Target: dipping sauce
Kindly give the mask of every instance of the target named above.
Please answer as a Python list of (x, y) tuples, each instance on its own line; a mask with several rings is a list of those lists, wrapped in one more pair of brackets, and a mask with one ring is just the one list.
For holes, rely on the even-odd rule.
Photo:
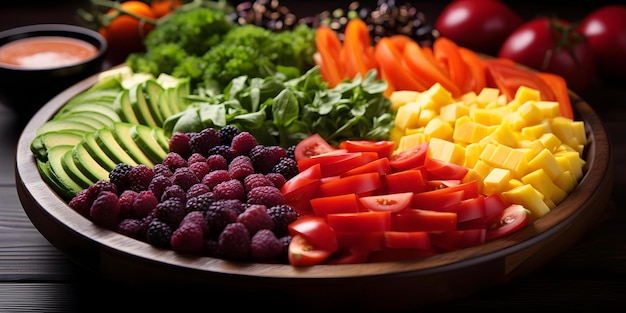
[(77, 64), (84, 60), (89, 59), (97, 55), (98, 51), (96, 47), (84, 41), (78, 39), (56, 36), (41, 36), (16, 40), (0, 46), (0, 64), (7, 66), (11, 66), (32, 69), (42, 69), (62, 67)]

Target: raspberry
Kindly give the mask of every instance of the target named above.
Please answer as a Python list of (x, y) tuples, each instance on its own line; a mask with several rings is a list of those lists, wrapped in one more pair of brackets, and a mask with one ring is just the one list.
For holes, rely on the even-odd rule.
[(210, 192), (203, 194), (197, 196), (188, 198), (185, 205), (185, 212), (202, 211), (206, 211), (209, 207), (215, 200), (214, 195)]
[(262, 229), (272, 229), (274, 225), (272, 219), (267, 212), (266, 206), (258, 204), (254, 204), (247, 207), (243, 213), (239, 214), (237, 218), (237, 222), (244, 224), (248, 230), (251, 235)]
[(264, 175), (259, 173), (255, 173), (249, 175), (244, 178), (244, 188), (246, 192), (247, 192), (254, 188), (254, 187), (265, 186), (273, 186), (272, 182)]
[(166, 188), (172, 185), (172, 182), (170, 178), (166, 176), (160, 175), (155, 175), (148, 186), (148, 190), (152, 191), (152, 192), (157, 199), (160, 199), (162, 195)]
[(228, 166), (228, 172), (231, 177), (236, 179), (243, 178), (251, 174), (255, 173), (255, 171), (251, 160), (248, 156), (244, 155), (239, 155), (232, 159), (232, 160)]
[(88, 189), (84, 189), (77, 194), (77, 195), (72, 198), (68, 204), (70, 207), (80, 214), (85, 217), (89, 217), (89, 212), (93, 202), (95, 199), (95, 195)]
[(130, 213), (131, 217), (136, 218), (142, 218), (146, 216), (153, 210), (157, 207), (158, 201), (153, 192), (149, 190), (145, 190), (138, 193), (133, 202)]
[(237, 216), (237, 212), (230, 208), (228, 204), (232, 205), (232, 203), (225, 202), (219, 201), (214, 201), (205, 212), (205, 216), (209, 231), (209, 238), (217, 238), (222, 231), (228, 224), (236, 222)]
[(271, 172), (279, 173), (283, 175), (287, 181), (288, 180), (299, 174), (299, 170), (297, 162), (293, 159), (285, 157), (282, 157), (278, 162), (272, 169)]
[(219, 155), (223, 156), (226, 160), (226, 161), (230, 161), (235, 156), (234, 152), (229, 145), (217, 145), (209, 150), (208, 153), (209, 157), (211, 155)]
[(188, 165), (187, 161), (182, 155), (175, 152), (169, 152), (161, 163), (166, 166), (173, 172), (177, 169), (183, 167), (187, 167)]
[(283, 252), (283, 245), (271, 230), (267, 229), (261, 229), (252, 236), (250, 246), (250, 254), (254, 259), (262, 261), (279, 260)]
[(108, 180), (107, 180), (102, 179), (97, 181), (93, 184), (87, 188), (92, 195), (96, 197), (98, 196), (100, 192), (107, 191), (109, 191), (117, 195), (118, 191), (117, 186), (113, 183)]
[(120, 215), (120, 209), (117, 195), (113, 192), (109, 191), (102, 191), (94, 201), (90, 209), (90, 216), (95, 224), (105, 227), (113, 229), (115, 228), (119, 221)]
[(129, 175), (129, 189), (139, 192), (140, 191), (147, 190), (154, 176), (154, 173), (152, 169), (146, 165), (140, 164), (135, 166), (130, 170)]
[(171, 198), (167, 200), (157, 204), (156, 209), (156, 218), (169, 225), (174, 228), (178, 227), (178, 226), (186, 214), (185, 206), (186, 205), (177, 198)]
[(196, 162), (189, 165), (189, 169), (190, 169), (195, 173), (196, 177), (201, 178), (205, 176), (210, 170), (210, 169), (209, 165), (205, 162)]
[(265, 176), (274, 186), (280, 189), (285, 183), (286, 181), (285, 177), (282, 174), (278, 173), (267, 173)]
[(191, 223), (199, 225), (206, 229), (204, 230), (209, 230), (206, 226), (206, 222), (205, 215), (203, 212), (199, 211), (194, 211), (187, 213), (181, 222), (179, 226), (181, 226), (188, 223)]
[(176, 169), (172, 177), (172, 183), (180, 186), (186, 191), (193, 185), (199, 183), (200, 181), (193, 171), (187, 167), (182, 167), (177, 169)]
[(206, 157), (199, 153), (194, 153), (187, 159), (187, 163), (190, 165), (197, 162), (206, 162)]
[(251, 149), (257, 145), (256, 139), (250, 132), (244, 131), (236, 135), (232, 140), (231, 145), (230, 145), (235, 155), (247, 155)]
[(129, 173), (132, 168), (130, 164), (119, 163), (110, 171), (109, 176), (110, 181), (117, 186), (118, 190), (124, 190), (128, 189), (129, 185)]
[(206, 185), (202, 183), (197, 183), (193, 185), (187, 190), (186, 196), (188, 200), (189, 199), (206, 193), (211, 192), (211, 189)]
[(120, 195), (118, 199), (118, 200), (120, 207), (120, 215), (122, 218), (126, 218), (131, 216), (132, 207), (135, 200), (139, 193), (135, 191), (128, 189), (129, 190), (124, 190)]
[(289, 232), (288, 225), (292, 223), (298, 219), (299, 215), (293, 208), (288, 205), (278, 205), (276, 206), (268, 207), (267, 212), (271, 218), (274, 225), (273, 230), (276, 236), (286, 236)]
[(249, 259), (251, 238), (244, 224), (234, 222), (236, 223), (231, 223), (226, 226), (219, 236), (218, 241), (218, 250), (220, 255), (224, 258), (234, 260), (244, 260)]
[(176, 132), (170, 137), (169, 144), (169, 150), (180, 155), (184, 157), (191, 155), (191, 148), (189, 144), (189, 140), (190, 140), (189, 136), (185, 133), (180, 132)]
[(146, 241), (151, 244), (158, 247), (166, 248), (170, 248), (170, 242), (173, 231), (171, 226), (166, 223), (161, 221), (158, 219), (153, 219), (149, 224), (146, 231)]
[(199, 153), (204, 156), (207, 156), (210, 149), (216, 146), (221, 144), (221, 140), (219, 136), (217, 131), (213, 128), (205, 128), (199, 132), (193, 133), (190, 137), (189, 144), (191, 148), (191, 153)]
[(154, 165), (153, 170), (155, 176), (160, 176), (171, 177), (173, 174), (172, 170), (166, 165), (162, 163), (158, 163)]
[(130, 218), (126, 218), (119, 223), (117, 227), (117, 232), (132, 238), (139, 239), (142, 231), (143, 227), (141, 220)]
[(222, 182), (218, 184), (213, 188), (213, 192), (217, 198), (222, 199), (235, 199), (239, 200), (244, 201), (246, 196), (242, 182), (236, 179), (229, 179), (229, 180)]
[(215, 199), (214, 202), (215, 205), (218, 206), (232, 210), (237, 215), (241, 214), (244, 210), (245, 212), (245, 207), (244, 203), (240, 200), (236, 199)]
[(236, 135), (240, 133), (240, 130), (236, 127), (232, 125), (226, 125), (218, 131), (219, 136), (220, 136), (222, 146), (223, 145), (231, 145), (231, 143), (233, 139)]
[(247, 204), (262, 204), (269, 208), (274, 206), (279, 205), (285, 204), (285, 199), (283, 195), (279, 189), (273, 186), (262, 186), (254, 188), (247, 193)]
[(254, 169), (258, 173), (264, 174), (270, 172), (275, 164), (272, 153), (268, 147), (263, 145), (257, 145), (251, 149), (248, 155), (252, 161)]
[(231, 179), (231, 178), (227, 170), (223, 169), (225, 170), (218, 170), (212, 171), (206, 174), (202, 179), (202, 183), (206, 185), (210, 188), (212, 189), (220, 183), (224, 182)]
[(228, 162), (223, 155), (219, 154), (214, 154), (207, 157), (207, 161), (206, 161), (209, 166), (210, 171), (220, 170), (224, 170), (228, 168)]
[(286, 149), (282, 147), (277, 145), (272, 145), (274, 146), (268, 146), (268, 150), (272, 153), (273, 161), (274, 164), (278, 162), (281, 158), (288, 157), (287, 151)]
[(185, 223), (179, 227), (172, 233), (170, 241), (171, 248), (175, 251), (185, 253), (199, 253), (203, 250), (204, 244), (203, 236), (204, 237), (202, 226), (198, 224), (192, 223)]
[(160, 200), (163, 202), (171, 198), (178, 198), (181, 202), (185, 202), (187, 200), (186, 196), (186, 192), (181, 186), (177, 185), (171, 185), (166, 188), (163, 193)]

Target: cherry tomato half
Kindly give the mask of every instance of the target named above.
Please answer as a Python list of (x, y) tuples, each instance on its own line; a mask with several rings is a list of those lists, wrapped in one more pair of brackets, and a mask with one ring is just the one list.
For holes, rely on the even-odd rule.
[(359, 197), (358, 200), (363, 207), (369, 211), (376, 212), (380, 211), (397, 212), (405, 209), (410, 207), (412, 203), (413, 199), (413, 192), (404, 192), (406, 193), (387, 194)]
[(288, 225), (289, 232), (293, 236), (298, 235), (302, 237), (311, 245), (316, 249), (320, 249), (332, 252), (335, 252), (338, 248), (337, 239), (334, 231), (323, 217), (311, 216), (301, 216), (295, 221)]
[(301, 235), (293, 236), (288, 248), (288, 257), (290, 265), (295, 266), (309, 266), (321, 264), (325, 261), (331, 256), (332, 252), (328, 250), (320, 249), (313, 246)]
[(297, 144), (294, 152), (296, 161), (307, 159), (313, 156), (321, 154), (332, 151), (338, 149), (331, 145), (319, 134), (315, 133), (304, 139)]
[(391, 157), (390, 162), (391, 168), (396, 172), (416, 168), (424, 164), (429, 145), (428, 141), (410, 149), (405, 150)]
[(529, 221), (531, 213), (529, 210), (518, 204), (512, 204), (504, 210), (498, 218), (488, 226), (486, 234), (486, 240), (489, 240), (501, 237), (514, 232), (524, 227)]

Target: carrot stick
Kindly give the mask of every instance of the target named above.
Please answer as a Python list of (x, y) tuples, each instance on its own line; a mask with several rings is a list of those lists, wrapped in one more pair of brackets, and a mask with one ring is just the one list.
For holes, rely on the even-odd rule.
[(335, 32), (330, 27), (319, 27), (317, 30), (315, 39), (316, 43), (316, 47), (320, 57), (320, 72), (324, 80), (328, 83), (330, 87), (334, 87), (344, 79), (343, 72), (344, 74), (343, 64), (340, 60), (342, 45)]

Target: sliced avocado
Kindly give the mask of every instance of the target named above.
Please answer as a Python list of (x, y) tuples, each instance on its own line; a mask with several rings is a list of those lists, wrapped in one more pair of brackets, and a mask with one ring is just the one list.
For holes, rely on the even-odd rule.
[(87, 177), (74, 161), (73, 156), (73, 148), (66, 151), (63, 155), (61, 161), (62, 166), (65, 171), (81, 188), (85, 189), (91, 185), (95, 182), (89, 177)]
[(72, 150), (73, 146), (65, 145), (58, 145), (48, 150), (48, 160), (51, 172), (51, 176), (62, 188), (62, 195), (67, 199), (74, 196), (84, 189), (81, 184), (72, 178), (66, 171), (62, 164), (63, 162), (63, 155), (67, 152)]
[(52, 147), (59, 145), (76, 145), (82, 141), (83, 137), (83, 132), (79, 132), (71, 130), (58, 130), (44, 133), (36, 136), (31, 142), (30, 149), (37, 159), (44, 161), (47, 159), (47, 150)]
[(152, 136), (153, 136), (164, 151), (168, 152), (170, 151), (169, 146), (169, 138), (165, 133), (165, 131), (161, 128), (153, 128), (151, 131)]
[(92, 132), (97, 129), (95, 125), (89, 124), (85, 120), (81, 121), (61, 119), (55, 120), (54, 119), (46, 122), (39, 127), (36, 132), (36, 136), (44, 133), (57, 131), (62, 130), (71, 130), (79, 132)]
[(129, 89), (129, 98), (136, 117), (139, 121), (138, 125), (141, 124), (153, 127), (160, 126), (155, 121), (143, 90), (143, 84), (139, 84)]
[(86, 103), (94, 103), (107, 105), (112, 106), (113, 102), (122, 90), (122, 88), (120, 87), (116, 89), (99, 89), (91, 91), (86, 91), (77, 95), (69, 100), (68, 101), (61, 110), (61, 111), (72, 108), (76, 105), (80, 105)]
[(115, 121), (106, 115), (100, 113), (95, 111), (80, 111), (78, 112), (72, 112), (63, 115), (58, 118), (67, 119), (83, 119), (92, 121), (96, 125), (101, 125), (97, 128), (108, 127), (112, 126)]
[(139, 121), (134, 111), (133, 106), (131, 102), (129, 90), (125, 89), (117, 97), (114, 102), (114, 108), (117, 113), (120, 117), (121, 121), (128, 122), (134, 124), (139, 124)]
[(114, 169), (117, 163), (110, 157), (107, 154), (100, 146), (96, 140), (95, 133), (86, 133), (83, 138), (83, 142), (81, 144), (94, 160), (105, 169), (110, 171)]
[(75, 145), (72, 151), (71, 156), (73, 162), (80, 171), (87, 177), (88, 177), (92, 184), (99, 180), (109, 178), (109, 171), (102, 167), (98, 162), (89, 152), (83, 144)]
[(119, 121), (121, 120), (118, 114), (113, 108), (113, 102), (110, 103), (110, 105), (104, 105), (99, 103), (93, 102), (88, 102), (86, 103), (78, 104), (61, 111), (55, 116), (55, 118), (67, 114), (78, 112), (82, 112), (87, 111), (96, 112), (106, 116), (113, 121)]
[(132, 125), (129, 131), (131, 137), (137, 144), (154, 163), (158, 163), (162, 162), (165, 158), (167, 153), (160, 145), (154, 137), (153, 138), (152, 131), (153, 127), (137, 124), (139, 125)]
[(98, 145), (105, 153), (108, 156), (116, 163), (123, 163), (134, 166), (138, 164), (120, 144), (117, 140), (112, 129), (110, 128), (102, 128), (97, 130), (94, 134), (95, 139)]
[(164, 88), (154, 79), (150, 79), (143, 83), (143, 87), (149, 106), (150, 111), (152, 115), (157, 126), (162, 126), (164, 119), (160, 104), (159, 99), (164, 92)]
[(124, 148), (128, 155), (139, 164), (143, 164), (152, 166), (156, 163), (150, 159), (142, 149), (134, 140), (131, 136), (130, 131), (134, 124), (119, 122), (114, 124), (112, 132), (119, 145)]
[(38, 170), (43, 179), (46, 183), (49, 186), (58, 194), (65, 199), (71, 199), (72, 195), (65, 186), (61, 185), (57, 178), (53, 174), (48, 161), (44, 161), (37, 159), (36, 162)]

